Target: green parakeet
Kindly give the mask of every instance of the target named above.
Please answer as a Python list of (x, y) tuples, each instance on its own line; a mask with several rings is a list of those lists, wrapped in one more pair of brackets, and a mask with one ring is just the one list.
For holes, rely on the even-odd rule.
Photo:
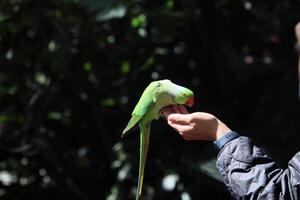
[(180, 104), (184, 105), (193, 106), (194, 102), (194, 96), (192, 91), (184, 87), (177, 85), (173, 83), (169, 80), (160, 80), (151, 82), (149, 86), (145, 89), (141, 97), (133, 111), (132, 116), (129, 122), (124, 130), (123, 129), (122, 137), (132, 130), (139, 126), (140, 130), (140, 158), (139, 169), (138, 186), (136, 196), (136, 200), (139, 200), (141, 195), (144, 175), (144, 172), (147, 154), (149, 144), (150, 128), (152, 120), (160, 118), (160, 111), (165, 107), (171, 105)]

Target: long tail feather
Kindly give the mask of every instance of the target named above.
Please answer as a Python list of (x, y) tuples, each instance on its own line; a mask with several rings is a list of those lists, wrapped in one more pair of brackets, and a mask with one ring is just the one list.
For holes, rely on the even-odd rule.
[(136, 200), (140, 200), (142, 191), (143, 182), (144, 176), (144, 172), (146, 161), (148, 149), (149, 144), (150, 128), (151, 123), (147, 125), (141, 125), (140, 128), (140, 157), (139, 170), (138, 185), (136, 197)]

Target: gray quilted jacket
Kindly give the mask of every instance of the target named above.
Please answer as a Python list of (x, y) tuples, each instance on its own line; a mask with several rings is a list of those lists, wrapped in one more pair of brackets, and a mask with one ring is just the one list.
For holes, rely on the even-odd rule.
[(250, 139), (246, 137), (240, 137), (231, 141), (224, 146), (220, 152), (217, 159), (217, 167), (224, 179), (226, 185), (234, 198), (234, 199), (264, 200), (300, 200), (300, 152), (297, 153), (289, 162), (287, 169), (282, 169), (277, 166), (275, 162), (258, 147), (254, 145)]

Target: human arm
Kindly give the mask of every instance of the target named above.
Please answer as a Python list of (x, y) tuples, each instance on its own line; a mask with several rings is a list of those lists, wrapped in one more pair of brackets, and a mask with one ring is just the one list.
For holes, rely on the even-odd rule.
[[(228, 142), (221, 150), (217, 158), (217, 167), (220, 173), (224, 177), (224, 182), (230, 192), (235, 199), (289, 199), (293, 200), (300, 199), (300, 152), (295, 155), (290, 161), (287, 169), (283, 170), (265, 153), (258, 147), (254, 145), (250, 138), (244, 137), (239, 137)], [(180, 133), (184, 139), (191, 140), (211, 140), (218, 139), (231, 131), (225, 124), (212, 115), (207, 113), (195, 113), (189, 114), (181, 107), (173, 106), (166, 111), (163, 111), (163, 115), (167, 118), (168, 124)]]

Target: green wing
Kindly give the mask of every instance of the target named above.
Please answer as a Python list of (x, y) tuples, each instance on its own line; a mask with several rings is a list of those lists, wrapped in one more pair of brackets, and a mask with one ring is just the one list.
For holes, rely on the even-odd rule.
[(132, 117), (123, 131), (121, 136), (122, 138), (129, 133), (135, 129), (138, 128), (138, 123), (141, 119), (142, 117), (138, 115), (132, 115)]
[(144, 118), (146, 114), (150, 112), (154, 105), (157, 92), (157, 86), (160, 86), (155, 82), (153, 82), (146, 88), (137, 104), (132, 113), (132, 117), (123, 131), (121, 137), (123, 137), (130, 132), (136, 128), (137, 128), (138, 123)]

